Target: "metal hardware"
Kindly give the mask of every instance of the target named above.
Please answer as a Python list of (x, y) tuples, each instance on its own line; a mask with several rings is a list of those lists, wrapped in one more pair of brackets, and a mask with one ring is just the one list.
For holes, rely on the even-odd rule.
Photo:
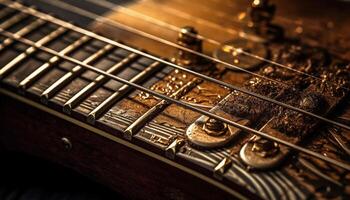
[[(39, 67), (35, 70), (29, 75), (19, 83), (19, 89), (22, 93), (38, 79), (53, 66), (60, 61), (60, 58), (56, 56), (53, 56), (50, 60)], [(62, 55), (66, 55), (75, 50), (79, 47), (84, 44), (90, 40), (90, 37), (86, 36), (84, 36), (80, 38), (73, 43), (69, 45), (63, 49), (58, 53), (61, 53)]]
[[(110, 77), (121, 82), (132, 86), (143, 91), (170, 101), (190, 109), (209, 116), (223, 121), (231, 125), (275, 141), (284, 145), (290, 147), (299, 151), (313, 156), (343, 168), (349, 170), (350, 168), (347, 164), (341, 163), (333, 159), (325, 157), (320, 154), (314, 152), (289, 142), (270, 135), (265, 133), (234, 122), (227, 119), (211, 113), (207, 111), (193, 107), (183, 103), (180, 101), (172, 99), (166, 96), (153, 91), (136, 84), (130, 82), (116, 76), (111, 75), (90, 65), (81, 62), (73, 58), (63, 55), (61, 55), (55, 51), (46, 47), (37, 45), (37, 44), (31, 41), (21, 37), (15, 38), (16, 34), (13, 34), (1, 29), (1, 34), (7, 37), (20, 41), (25, 44), (33, 46), (53, 55), (55, 55), (65, 59), (68, 61), (78, 64), (90, 70)], [(107, 41), (114, 45), (123, 46), (123, 45), (107, 39), (103, 37), (90, 32), (68, 24), (54, 18), (49, 17), (53, 22), (57, 24), (61, 24), (65, 27), (73, 29), (79, 32), (84, 33), (90, 36), (101, 40), (102, 41)], [(268, 100), (272, 102), (289, 108), (314, 117), (330, 123), (335, 124), (346, 129), (350, 130), (350, 127), (345, 125), (312, 113), (288, 105), (280, 102), (273, 101), (270, 99)], [(209, 79), (207, 76), (196, 73), (190, 70), (187, 70), (171, 63), (155, 57), (151, 55), (143, 53), (129, 47), (124, 46), (125, 49), (130, 49), (130, 51), (136, 52), (147, 57), (157, 60), (164, 63), (169, 63), (169, 65), (187, 72), (198, 75), (199, 77), (203, 77), (203, 79)], [(41, 16), (41, 14), (24, 9), (24, 11), (29, 12), (34, 15), (44, 19), (47, 18), (47, 14), (46, 17)], [(11, 4), (7, 3), (6, 5), (19, 9), (16, 3)], [(254, 93), (249, 93), (253, 96), (259, 96)], [(229, 83), (227, 88), (233, 88)], [(222, 83), (225, 87), (228, 84)], [(222, 82), (220, 81), (215, 81), (211, 79), (214, 82)]]
[[(49, 20), (50, 22), (86, 35), (99, 40), (138, 54), (151, 59), (170, 66), (180, 70), (194, 75), (208, 81), (219, 84), (225, 87), (235, 90), (240, 91), (244, 93), (273, 103), (298, 112), (305, 114), (345, 129), (350, 130), (349, 126), (337, 122), (321, 116), (290, 105), (258, 94), (241, 88), (197, 72), (184, 68), (178, 65), (168, 61), (141, 51), (123, 44), (96, 34), (94, 33), (78, 27), (66, 22), (42, 13), (37, 11), (29, 10), (24, 6), (15, 2), (16, 3), (11, 3), (7, 2), (2, 4), (23, 12), (28, 13), (39, 18)], [(80, 62), (77, 60), (64, 55), (60, 55), (59, 53), (44, 47), (36, 45), (36, 44), (21, 37), (18, 39), (16, 34), (10, 35), (12, 34), (2, 29), (0, 29), (1, 34), (8, 37), (18, 40), (26, 44), (31, 44), (44, 51), (51, 54), (56, 55), (69, 61), (74, 63), (79, 64), (88, 69), (95, 72), (111, 77), (116, 80), (121, 82), (125, 82), (125, 80), (122, 80), (117, 77), (113, 76), (91, 66), (91, 65)], [(148, 89), (146, 89), (129, 82), (128, 84), (134, 87), (144, 91)], [(278, 142), (283, 143), (288, 146), (292, 145), (285, 142), (280, 141)], [(285, 83), (271, 79), (271, 81), (277, 82), (281, 84)], [(249, 132), (255, 132), (256, 134), (261, 135), (261, 132), (260, 134), (253, 130), (249, 130)], [(246, 128), (240, 127), (243, 129), (247, 130), (250, 128), (244, 127)], [(147, 92), (155, 94), (152, 90)], [(253, 73), (255, 75), (261, 77), (259, 74)], [(248, 71), (246, 73), (252, 74), (252, 72)], [(162, 98), (168, 99), (164, 95)], [(202, 111), (196, 110), (199, 112), (203, 113)], [(265, 135), (266, 138), (270, 136)], [(301, 149), (295, 146), (293, 147), (300, 149)], [(159, 94), (154, 96), (160, 96)], [(191, 109), (197, 109), (192, 107)], [(264, 78), (266, 79), (266, 77), (262, 76)]]
[(269, 3), (269, 0), (253, 0), (252, 5), (248, 8), (247, 12), (250, 17), (250, 22), (249, 20), (247, 27), (251, 30), (257, 35), (269, 41), (273, 40), (277, 40), (283, 38), (284, 36), (284, 29), (276, 25), (273, 25), (271, 22), (274, 16), (276, 9), (275, 5)]
[[(77, 105), (89, 95), (94, 92), (97, 88), (105, 83), (109, 80), (106, 76), (100, 75), (99, 76), (95, 78), (95, 80), (87, 85), (72, 97), (64, 104), (64, 111), (67, 113), (71, 113), (71, 109), (75, 108)], [(127, 66), (133, 62), (140, 57), (136, 54), (132, 53), (130, 55), (125, 58), (121, 61), (117, 63), (107, 70), (107, 73), (114, 74), (119, 72)]]
[[(78, 65), (77, 65), (69, 72), (64, 75), (56, 81), (41, 94), (41, 99), (42, 103), (47, 104), (50, 98), (51, 98), (60, 90), (65, 86), (72, 80), (77, 76), (84, 72), (85, 68)], [(90, 64), (100, 58), (114, 48), (113, 45), (108, 44), (93, 54), (86, 58), (83, 62), (86, 64)], [(70, 110), (72, 110), (65, 107), (64, 106), (63, 111), (70, 115)]]
[[(30, 46), (22, 53), (8, 63), (3, 67), (0, 70), (0, 79), (4, 78), (5, 76), (17, 66), (17, 64), (21, 62), (29, 56), (36, 52), (37, 48), (33, 47), (35, 46)], [(37, 46), (41, 46), (46, 44), (52, 41), (67, 31), (68, 30), (63, 27), (59, 27), (59, 28), (55, 30), (49, 34), (42, 38), (38, 41), (36, 43)]]
[(169, 158), (170, 159), (174, 159), (176, 154), (179, 150), (184, 144), (184, 140), (179, 138), (176, 138), (165, 150), (165, 156)]
[[(137, 131), (139, 131), (143, 126), (157, 115), (167, 107), (170, 103), (166, 100), (162, 100), (154, 106), (141, 116), (128, 127), (127, 128), (124, 132), (124, 138), (131, 140), (133, 135), (135, 135)], [(200, 83), (203, 81), (197, 78), (193, 78), (193, 79), (171, 94), (170, 97), (178, 100), (179, 99), (185, 94)]]
[(65, 150), (69, 151), (70, 150), (71, 150), (73, 146), (71, 142), (68, 138), (64, 137), (62, 137), (61, 140), (64, 146)]
[[(222, 146), (226, 144), (234, 138), (239, 134), (240, 130), (215, 119), (215, 120), (203, 115), (199, 118), (193, 123), (189, 126), (186, 132), (187, 139), (189, 140), (191, 144), (202, 147), (207, 148), (213, 148)], [(247, 120), (242, 121), (238, 120), (238, 123), (242, 124), (246, 124)]]
[(285, 154), (281, 152), (278, 144), (274, 142), (258, 136), (254, 136), (242, 147), (239, 154), (243, 162), (249, 166), (250, 167), (256, 169), (266, 169), (274, 167), (278, 165), (281, 161)]
[(214, 169), (214, 177), (221, 180), (223, 175), (232, 165), (232, 160), (228, 157), (224, 157), (226, 158), (222, 159)]
[[(15, 15), (1, 24), (0, 26), (2, 29), (6, 29), (14, 25), (22, 20), (27, 17), (28, 17), (28, 15), (24, 13), (20, 13), (17, 15)], [(6, 12), (5, 15), (7, 14)]]
[(249, 28), (250, 27), (258, 29), (256, 31), (263, 26), (266, 26), (270, 24), (274, 16), (276, 9), (275, 5), (270, 4), (268, 0), (253, 0), (252, 4), (251, 5), (248, 9), (248, 13), (250, 17), (250, 21), (248, 24)]
[(278, 153), (279, 149), (279, 148), (278, 144), (269, 140), (265, 139), (262, 138), (262, 139), (257, 140), (253, 143), (252, 150), (254, 152), (258, 155), (264, 158), (268, 157), (272, 157), (276, 155)]
[[(126, 84), (121, 87), (115, 92), (106, 99), (100, 104), (92, 111), (88, 114), (87, 122), (91, 124), (94, 124), (97, 119), (107, 110), (123, 97), (129, 92), (134, 89), (134, 88), (129, 85), (126, 85)], [(141, 72), (135, 76), (129, 81), (132, 83), (141, 83), (157, 71), (163, 66), (161, 63), (157, 62), (153, 62), (150, 66), (146, 68)], [(130, 137), (126, 137), (127, 140)]]
[[(22, 28), (18, 31), (17, 30), (17, 34), (21, 36), (25, 36), (26, 35), (34, 30), (35, 30), (42, 25), (46, 23), (44, 20), (39, 19)], [(0, 51), (1, 51), (12, 44), (15, 41), (9, 38), (6, 38), (0, 45)], [(11, 20), (8, 20), (1, 24), (0, 27), (2, 27), (6, 26), (5, 23)], [(4, 26), (3, 25), (4, 23)]]
[[(211, 68), (213, 67), (213, 63), (209, 62), (201, 57), (188, 51), (182, 50), (184, 49), (179, 49), (176, 56), (174, 61), (179, 65), (183, 66), (187, 66), (191, 69), (195, 71), (207, 71)], [(202, 53), (202, 40), (197, 37), (196, 37), (198, 33), (194, 28), (189, 26), (184, 26), (180, 31), (178, 35), (177, 43), (181, 46), (194, 51)]]
[[(196, 34), (198, 33), (193, 27), (187, 26), (182, 28), (178, 35), (177, 43), (180, 45), (196, 51), (198, 52), (202, 52), (202, 41), (191, 35), (190, 34), (198, 35)], [(177, 59), (177, 63), (178, 63), (183, 66), (189, 66), (194, 64), (198, 64), (200, 62), (200, 58), (196, 55), (190, 53), (186, 51), (184, 51), (180, 49), (178, 51), (176, 59)]]
[(219, 136), (223, 134), (227, 131), (227, 124), (224, 123), (213, 118), (209, 118), (203, 125), (203, 130), (208, 134), (212, 136)]

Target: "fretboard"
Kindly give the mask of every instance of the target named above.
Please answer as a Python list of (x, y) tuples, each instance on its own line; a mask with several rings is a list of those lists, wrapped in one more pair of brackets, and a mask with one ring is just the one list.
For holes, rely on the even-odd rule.
[[(57, 108), (69, 115), (74, 114), (86, 119), (90, 116), (90, 122), (94, 123), (95, 119), (99, 119), (119, 101), (135, 91), (132, 87), (113, 80), (105, 76), (89, 71), (82, 67), (66, 61), (59, 57), (48, 54), (34, 47), (23, 44), (13, 39), (2, 36), (0, 49), (1, 57), (0, 62), (2, 66), (0, 70), (1, 84), (6, 88), (20, 93), (26, 97), (40, 100), (44, 104)], [(37, 45), (45, 46), (64, 55), (68, 56), (134, 83), (149, 87), (169, 73), (171, 69), (160, 63), (91, 37), (76, 31), (62, 27), (48, 20), (41, 19), (28, 13), (19, 11), (13, 8), (2, 6), (0, 12), (0, 28), (18, 37), (22, 37), (32, 41)], [(13, 3), (12, 6), (21, 7), (19, 3)]]
[[(34, 106), (76, 124), (108, 139), (120, 142), (136, 150), (145, 152), (149, 150), (146, 154), (179, 168), (188, 167), (187, 172), (193, 169), (193, 164), (207, 174), (213, 174), (216, 178), (240, 185), (264, 198), (271, 194), (272, 199), (278, 199), (290, 190), (291, 200), (310, 195), (302, 189), (304, 181), (290, 178), (290, 173), (294, 173), (294, 168), (274, 168), (291, 153), (291, 149), (297, 150), (349, 170), (350, 166), (330, 157), (317, 154), (298, 145), (324, 121), (334, 125), (339, 123), (326, 118), (328, 113), (345, 99), (347, 92), (334, 94), (333, 87), (326, 91), (327, 85), (318, 85), (319, 77), (314, 77), (312, 70), (288, 67), (294, 65), (302, 66), (307, 64), (311, 69), (331, 65), (332, 67), (322, 69), (322, 74), (332, 75), (333, 67), (339, 64), (341, 70), (345, 65), (345, 61), (323, 52), (291, 41), (272, 43), (267, 47), (272, 60), (252, 54), (251, 59), (265, 61), (258, 65), (262, 69), (256, 72), (243, 69), (244, 75), (232, 70), (223, 70), (219, 61), (198, 51), (192, 54), (211, 61), (201, 63), (216, 70), (196, 70), (179, 61), (178, 57), (172, 62), (136, 48), (107, 38), (16, 2), (0, 0), (0, 92), (24, 101), (33, 102)], [(267, 167), (273, 167), (271, 171), (254, 173), (247, 170), (246, 166), (261, 168), (266, 167), (255, 163), (266, 158), (250, 158), (248, 148), (253, 151), (253, 143), (259, 144), (256, 134), (277, 142), (273, 147), (280, 156), (273, 160), (272, 165), (268, 159)], [(311, 115), (320, 121), (304, 121), (298, 130), (300, 135), (285, 134), (284, 128), (289, 132), (295, 133), (294, 127), (286, 127), (284, 119), (293, 119), (295, 112), (299, 112), (298, 119), (308, 119)], [(307, 106), (312, 107), (310, 101), (327, 109), (314, 115)], [(206, 128), (208, 121), (209, 125), (218, 124), (209, 117), (224, 122), (221, 132), (216, 126), (213, 131)], [(180, 49), (177, 55), (193, 50), (174, 43), (174, 49)], [(294, 51), (300, 52), (307, 60), (298, 62), (299, 58), (294, 61)], [(305, 77), (317, 79), (301, 85)], [(163, 158), (163, 156), (172, 159), (176, 158), (175, 162)], [(340, 124), (344, 128), (350, 130), (348, 125)], [(300, 46), (300, 50), (295, 50), (293, 45)], [(301, 160), (301, 166), (309, 164)], [(200, 179), (203, 174), (195, 172)], [(272, 193), (267, 195), (264, 187)], [(312, 71), (308, 75), (303, 71)], [(320, 101), (326, 99), (325, 105)], [(289, 56), (293, 59), (290, 65)], [(295, 124), (290, 120), (287, 124)], [(307, 96), (308, 92), (315, 95)], [(154, 41), (164, 41), (160, 38)], [(170, 41), (161, 44), (168, 45)], [(289, 72), (287, 68), (295, 69)], [(278, 67), (284, 68), (279, 72)], [(332, 57), (330, 62), (328, 56)]]
[[(132, 47), (109, 39), (46, 14), (22, 5), (16, 2), (10, 2), (1, 7), (0, 14), (1, 43), (0, 50), (1, 57), (0, 62), (2, 66), (0, 70), (1, 87), (23, 98), (36, 102), (56, 111), (107, 132), (119, 132), (124, 139), (142, 141), (147, 145), (163, 149), (162, 153), (172, 158), (176, 152), (172, 144), (175, 138), (184, 136), (184, 126), (176, 127), (167, 122), (156, 123), (158, 117), (169, 119), (163, 111), (169, 106), (173, 116), (180, 115), (178, 106), (172, 111), (171, 103), (140, 91), (130, 85), (114, 80), (110, 77), (87, 69), (62, 57), (62, 55), (127, 81), (170, 97), (179, 100), (200, 83), (200, 79), (192, 75), (176, 70), (172, 67), (136, 52), (145, 52)], [(38, 47), (45, 47), (57, 53), (57, 55), (51, 54)], [(185, 111), (191, 115), (189, 119), (198, 117), (198, 113)], [(151, 57), (160, 58), (147, 52)], [(31, 44), (22, 41), (27, 39)], [(178, 123), (175, 117), (172, 122)], [(180, 125), (185, 123), (179, 120)]]

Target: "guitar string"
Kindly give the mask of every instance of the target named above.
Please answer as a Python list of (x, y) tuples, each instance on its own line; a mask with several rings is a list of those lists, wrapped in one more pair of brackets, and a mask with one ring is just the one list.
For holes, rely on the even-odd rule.
[[(61, 2), (54, 1), (54, 2), (51, 1), (52, 2), (51, 4), (61, 8), (70, 11), (74, 11), (71, 9), (74, 9), (75, 13), (78, 13), (82, 15), (90, 18), (99, 20), (102, 18), (105, 20), (107, 20), (103, 22), (106, 23), (106, 22), (112, 25), (113, 26), (118, 26), (121, 24), (116, 24), (117, 22), (111, 20), (95, 14), (72, 5)], [(210, 108), (213, 106), (206, 106), (199, 104), (191, 103), (194, 106), (205, 108)], [(109, 8), (112, 6), (113, 8), (113, 5), (108, 6), (105, 8)], [(188, 49), (184, 49), (188, 51), (194, 51), (189, 49)], [(179, 48), (184, 48), (181, 46), (176, 46)], [(121, 28), (125, 28), (123, 24)], [(276, 81), (272, 79), (273, 80), (269, 79), (269, 80), (274, 81)], [(46, 2), (51, 0), (48, 0), (44, 2)], [(282, 84), (286, 84), (284, 83), (282, 82)], [(261, 77), (264, 78), (264, 77), (265, 76)], [(188, 103), (189, 103), (191, 102), (186, 102)], [(176, 45), (178, 44), (173, 44)], [(88, 1), (90, 0), (86, 0)], [(147, 37), (149, 37), (148, 35)], [(185, 102), (187, 101), (183, 101)], [(71, 6), (68, 6), (69, 5)]]
[[(222, 48), (228, 48), (232, 51), (243, 54), (250, 57), (276, 66), (282, 68), (307, 76), (319, 81), (323, 81), (322, 77), (318, 77), (308, 73), (298, 70), (286, 65), (277, 62), (246, 51), (239, 47), (236, 47), (231, 44), (229, 45), (222, 43), (217, 40), (204, 36), (200, 34), (195, 34), (188, 32), (183, 33), (195, 38), (202, 40)], [(177, 32), (181, 32), (181, 27), (176, 26), (167, 22), (162, 21), (152, 17), (144, 14), (139, 11), (134, 10), (116, 3), (111, 2), (104, 0), (86, 0), (86, 1), (114, 11), (120, 11), (130, 16), (139, 18), (140, 19), (161, 27), (164, 27), (170, 30)], [(331, 83), (335, 85), (337, 84), (331, 81), (327, 80), (325, 82)], [(342, 86), (341, 88), (348, 90), (350, 89), (346, 87)], [(237, 35), (242, 37), (242, 34)]]
[[(88, 2), (93, 3), (102, 7), (110, 9), (114, 11), (121, 11), (130, 16), (136, 17), (156, 25), (161, 26), (174, 31), (176, 32), (180, 32), (181, 28), (169, 23), (156, 19), (133, 9), (128, 8), (119, 4), (103, 0), (85, 0)], [(245, 51), (241, 48), (221, 43), (217, 40), (206, 37), (200, 34), (195, 34), (188, 32), (184, 33), (195, 38), (200, 39), (217, 46), (221, 46), (223, 48), (228, 47), (237, 52), (246, 55), (255, 59), (269, 63), (289, 70), (311, 77), (315, 79), (322, 80), (318, 77), (315, 77), (312, 75), (292, 68), (282, 64)]]
[[(45, 2), (50, 2), (50, 4), (54, 5), (63, 9), (69, 10), (73, 10), (86, 17), (93, 19), (97, 21), (101, 21), (110, 25), (126, 30), (126, 26), (128, 31), (138, 34), (153, 40), (157, 40), (157, 41), (170, 46), (178, 48), (179, 45), (170, 41), (164, 39), (147, 33), (138, 29), (125, 25), (110, 19), (82, 9), (67, 3), (58, 1), (48, 0), (39, 0)], [(293, 68), (275, 61), (267, 59), (252, 53), (243, 50), (242, 48), (236, 47), (222, 43), (214, 39), (209, 38), (199, 34), (195, 34), (188, 32), (183, 33), (195, 38), (206, 41), (214, 45), (219, 46), (223, 48), (228, 48), (234, 52), (243, 54), (250, 57), (276, 66), (282, 68), (301, 74), (316, 80), (319, 82), (326, 82), (335, 85), (337, 84), (332, 81), (328, 80), (324, 80), (321, 78)], [(88, 2), (93, 3), (97, 5), (114, 11), (121, 11), (130, 16), (136, 17), (140, 19), (151, 23), (158, 26), (164, 27), (170, 30), (177, 32), (181, 32), (181, 28), (169, 23), (162, 21), (128, 8), (115, 3), (110, 2), (103, 0), (85, 0)], [(202, 53), (186, 48), (182, 50), (184, 50), (215, 62), (222, 61), (218, 63), (228, 66), (232, 67), (233, 64), (225, 62)], [(244, 70), (236, 65), (234, 68), (247, 73), (257, 76), (257, 74), (252, 72), (248, 70)], [(275, 78), (274, 80), (262, 75), (259, 75), (259, 77), (275, 82), (276, 82)], [(350, 88), (341, 86), (342, 89), (349, 90)], [(153, 38), (157, 37), (157, 39)]]
[[(36, 46), (34, 47), (38, 47), (39, 48), (40, 46), (32, 42), (33, 43), (27, 43), (29, 42), (26, 40), (23, 41), (27, 41), (26, 45), (27, 44), (30, 44), (28, 45), (33, 44)], [(39, 49), (43, 50), (46, 50), (47, 52), (47, 49), (43, 47)], [(60, 53), (56, 53), (58, 52), (52, 51), (56, 54), (53, 55), (59, 54)], [(11, 37), (11, 38), (15, 39), (16, 37), (15, 36)], [(22, 39), (18, 37), (16, 38)], [(53, 52), (51, 51), (50, 51), (51, 53)], [(143, 87), (141, 86), (140, 86), (141, 88)], [(11, 34), (9, 35), (11, 36)]]
[(305, 110), (293, 106), (270, 98), (247, 90), (243, 88), (239, 87), (233, 85), (202, 74), (183, 67), (171, 62), (150, 54), (115, 41), (96, 34), (85, 29), (80, 28), (69, 23), (58, 19), (46, 14), (37, 11), (33, 9), (22, 5), (16, 2), (12, 2), (12, 3), (7, 0), (0, 0), (1, 3), (19, 11), (24, 12), (42, 19), (48, 21), (50, 18), (50, 22), (67, 28), (80, 33), (91, 37), (109, 44), (112, 44), (118, 47), (151, 59), (172, 67), (181, 71), (183, 71), (206, 80), (228, 88), (234, 90), (240, 91), (241, 92), (258, 98), (281, 106), (304, 114), (316, 118), (320, 120), (348, 130), (350, 130), (350, 126), (341, 123), (321, 116)]
[(64, 2), (47, 0), (45, 1), (41, 1), (48, 4), (53, 5), (60, 8), (89, 18), (102, 23), (106, 23), (114, 27), (118, 27), (122, 29), (141, 36), (161, 43), (172, 47), (186, 51), (214, 62), (222, 64), (229, 69), (238, 70), (270, 81), (285, 85), (287, 85), (286, 83), (255, 73), (237, 66), (207, 55), (188, 48), (172, 42), (156, 36), (145, 32), (141, 30), (134, 28), (112, 20), (108, 18), (102, 17), (101, 16), (89, 11), (80, 8)]
[[(79, 13), (79, 11), (87, 12), (89, 11), (81, 10), (81, 9), (74, 6), (69, 7), (72, 8), (76, 8), (74, 11), (77, 13)], [(109, 21), (107, 22), (111, 22), (113, 25), (113, 22), (116, 22), (107, 18), (103, 18), (104, 19)], [(65, 5), (67, 4), (63, 4), (62, 3), (61, 8), (65, 9), (63, 8), (67, 7)], [(92, 15), (91, 18), (96, 19), (96, 17), (93, 17), (96, 15)], [(54, 5), (58, 5), (56, 4), (51, 4)], [(98, 18), (101, 19), (102, 19), (102, 18)], [(49, 1), (51, 0), (47, 0)], [(97, 14), (96, 16), (98, 16)]]
[[(342, 168), (346, 170), (350, 171), (350, 165), (331, 158), (325, 156), (321, 154), (297, 145), (270, 135), (266, 133), (246, 126), (217, 115), (205, 110), (189, 105), (188, 104), (152, 90), (119, 77), (112, 74), (106, 72), (91, 65), (85, 63), (74, 58), (60, 53), (52, 49), (45, 46), (40, 45), (28, 39), (24, 38), (20, 36), (15, 33), (8, 32), (1, 28), (0, 29), (0, 34), (4, 36), (12, 39), (24, 44), (38, 49), (54, 56), (60, 57), (60, 58), (85, 68), (98, 74), (106, 76), (114, 80), (130, 86), (134, 88), (153, 95), (183, 107), (202, 114), (226, 123), (230, 125), (251, 133), (255, 134), (291, 148), (298, 151), (311, 156), (317, 158), (326, 162)], [(73, 28), (79, 28), (72, 25), (69, 26)]]

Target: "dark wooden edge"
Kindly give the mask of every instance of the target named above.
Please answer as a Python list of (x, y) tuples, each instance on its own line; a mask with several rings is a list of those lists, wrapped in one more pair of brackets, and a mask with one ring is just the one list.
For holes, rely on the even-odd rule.
[[(0, 128), (3, 130), (0, 136), (0, 146), (9, 150), (24, 152), (49, 160), (75, 170), (82, 174), (106, 185), (128, 197), (139, 199), (146, 199), (150, 198), (155, 199), (211, 199), (215, 198), (222, 199), (230, 199), (235, 198), (230, 194), (199, 178), (170, 165), (132, 149), (126, 146), (100, 136), (90, 131), (79, 126), (40, 110), (1, 94), (1, 111)], [(230, 182), (223, 180), (225, 184), (247, 197), (257, 199), (257, 197), (242, 187), (234, 185)], [(177, 162), (194, 170), (196, 170), (210, 177), (211, 173), (185, 160), (178, 159)], [(73, 145), (72, 150), (65, 150), (64, 146), (61, 140), (62, 136), (70, 139)], [(143, 142), (135, 140), (135, 144), (149, 150), (156, 150), (150, 145), (145, 145)], [(121, 134), (114, 131), (110, 134)], [(158, 153), (163, 153), (158, 149)]]

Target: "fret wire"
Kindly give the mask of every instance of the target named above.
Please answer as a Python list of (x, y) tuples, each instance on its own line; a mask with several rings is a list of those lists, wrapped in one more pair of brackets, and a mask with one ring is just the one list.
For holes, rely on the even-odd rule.
[(0, 19), (4, 18), (5, 17), (11, 13), (15, 12), (12, 8), (6, 7), (0, 10)]
[[(69, 72), (64, 75), (56, 81), (41, 94), (41, 101), (45, 104), (47, 104), (50, 98), (51, 98), (60, 90), (68, 84), (76, 77), (83, 73), (86, 69), (82, 67), (78, 65), (77, 65)], [(110, 44), (108, 44), (104, 46), (104, 47), (85, 59), (83, 62), (85, 64), (90, 64), (98, 59), (114, 48), (114, 46)]]
[(20, 13), (13, 16), (9, 19), (3, 22), (0, 26), (3, 29), (7, 29), (16, 24), (25, 18), (28, 17), (28, 14), (21, 12)]
[[(21, 92), (24, 93), (26, 89), (30, 86), (44, 74), (56, 64), (60, 61), (60, 58), (56, 56), (50, 58), (48, 62), (45, 63), (32, 72), (32, 73), (20, 82), (18, 87)], [(84, 36), (80, 38), (60, 51), (59, 50), (59, 54), (66, 55), (72, 52), (87, 42), (92, 38), (89, 37), (84, 35)]]
[[(64, 7), (64, 9), (72, 11), (73, 9), (80, 12), (81, 15), (102, 22), (134, 33), (173, 47), (179, 48), (177, 44), (152, 35), (140, 30), (115, 21), (110, 19), (93, 13), (64, 2), (58, 1), (50, 1), (50, 4), (63, 8), (63, 5), (71, 5), (71, 7)], [(187, 31), (185, 34), (198, 39), (203, 40), (214, 45), (229, 49), (232, 52), (238, 52), (245, 55), (258, 60), (269, 63), (278, 67), (286, 69), (305, 76), (310, 77), (318, 81), (323, 81), (322, 77), (318, 77), (313, 75), (293, 68), (288, 66), (245, 51), (241, 48), (230, 45), (224, 44), (214, 39), (209, 38), (199, 34), (194, 34)], [(135, 14), (127, 14), (130, 16), (137, 17), (142, 20), (145, 20), (159, 26), (167, 28), (174, 31), (180, 32), (181, 28), (171, 24), (153, 18), (143, 14), (138, 13), (138, 12), (115, 3), (104, 1), (86, 0), (90, 2), (108, 9), (112, 8), (122, 12), (126, 10), (130, 12), (130, 10)], [(210, 56), (206, 57), (208, 55), (183, 47), (181, 49), (204, 58), (217, 62), (216, 58)], [(257, 76), (261, 78), (282, 84), (287, 84), (274, 79), (270, 79), (269, 77), (254, 73), (251, 72), (252, 75)], [(222, 61), (226, 64), (218, 62), (226, 67), (233, 64)], [(326, 80), (326, 82), (336, 85), (335, 81)], [(348, 90), (350, 89), (346, 87), (342, 86), (341, 88)], [(248, 73), (241, 68), (240, 71)]]
[(65, 60), (76, 64), (85, 67), (85, 68), (95, 72), (106, 76), (112, 79), (125, 84), (129, 86), (163, 99), (176, 104), (183, 107), (207, 116), (218, 120), (243, 130), (260, 136), (286, 146), (303, 153), (314, 157), (344, 169), (350, 171), (350, 164), (342, 163), (334, 159), (324, 156), (321, 154), (297, 145), (270, 135), (269, 134), (232, 121), (226, 118), (217, 115), (210, 112), (190, 105), (181, 101), (174, 99), (162, 94), (147, 88), (114, 75), (106, 73), (106, 72), (95, 67), (68, 56), (62, 55), (58, 52), (47, 47), (38, 45), (34, 42), (25, 38), (17, 36), (13, 33), (8, 32), (0, 28), (0, 34), (6, 37), (9, 37), (22, 43), (30, 46), (34, 46), (39, 49), (53, 55), (60, 57)]
[[(251, 92), (245, 89), (216, 79), (202, 74), (183, 67), (171, 62), (165, 60), (156, 56), (143, 52), (139, 50), (115, 41), (102, 36), (64, 21), (46, 14), (37, 11), (31, 8), (26, 7), (16, 2), (10, 3), (6, 0), (2, 0), (0, 3), (8, 6), (15, 9), (25, 12), (42, 19), (49, 21), (53, 23), (91, 37), (107, 43), (112, 44), (128, 51), (133, 52), (156, 61), (160, 62), (177, 69), (191, 74), (213, 83), (215, 83), (233, 90), (236, 90), (249, 95), (272, 103), (289, 109), (318, 119), (322, 121), (345, 129), (350, 131), (350, 126), (326, 118), (313, 113), (276, 100), (270, 98), (259, 94), (254, 92)], [(281, 84), (285, 84), (282, 81)]]
[[(124, 132), (124, 138), (129, 139), (127, 140), (132, 140), (133, 135), (135, 135), (144, 125), (163, 111), (170, 103), (171, 102), (164, 100), (162, 100), (159, 102), (136, 120), (130, 125), (128, 126)], [(194, 78), (186, 84), (169, 96), (172, 98), (178, 100), (185, 94), (189, 91), (191, 90), (203, 81), (202, 80), (197, 78)]]
[[(70, 114), (72, 109), (75, 107), (84, 99), (109, 80), (107, 76), (100, 75), (96, 78), (77, 93), (66, 102), (63, 107), (63, 111), (68, 114)], [(112, 74), (118, 73), (138, 58), (140, 56), (134, 53), (131, 53), (131, 54), (119, 62), (117, 63), (107, 70), (107, 73)]]
[[(24, 36), (28, 34), (37, 28), (41, 26), (46, 23), (46, 21), (39, 19), (32, 22), (32, 23), (24, 27), (18, 31), (17, 32), (18, 35), (20, 36)], [(0, 45), (0, 51), (1, 51), (10, 45), (15, 41), (9, 38), (6, 38)], [(1, 28), (1, 24), (0, 26)]]
[[(94, 109), (88, 115), (87, 121), (91, 124), (94, 124), (97, 119), (104, 113), (108, 110), (118, 101), (122, 98), (128, 93), (134, 89), (135, 88), (127, 84), (125, 84), (101, 103)], [(162, 64), (158, 62), (153, 62), (150, 66), (146, 68), (127, 82), (137, 84), (142, 82), (148, 78), (163, 65), (164, 64)]]
[[(21, 62), (29, 56), (36, 52), (37, 48), (31, 46), (25, 50), (26, 51), (22, 53), (8, 63), (3, 67), (0, 70), (0, 79), (4, 78), (8, 73), (12, 70)], [(45, 45), (61, 35), (67, 31), (68, 30), (62, 27), (59, 27), (59, 28), (42, 38), (38, 41), (35, 43), (39, 46)], [(16, 34), (18, 37), (22, 37), (20, 35)]]

